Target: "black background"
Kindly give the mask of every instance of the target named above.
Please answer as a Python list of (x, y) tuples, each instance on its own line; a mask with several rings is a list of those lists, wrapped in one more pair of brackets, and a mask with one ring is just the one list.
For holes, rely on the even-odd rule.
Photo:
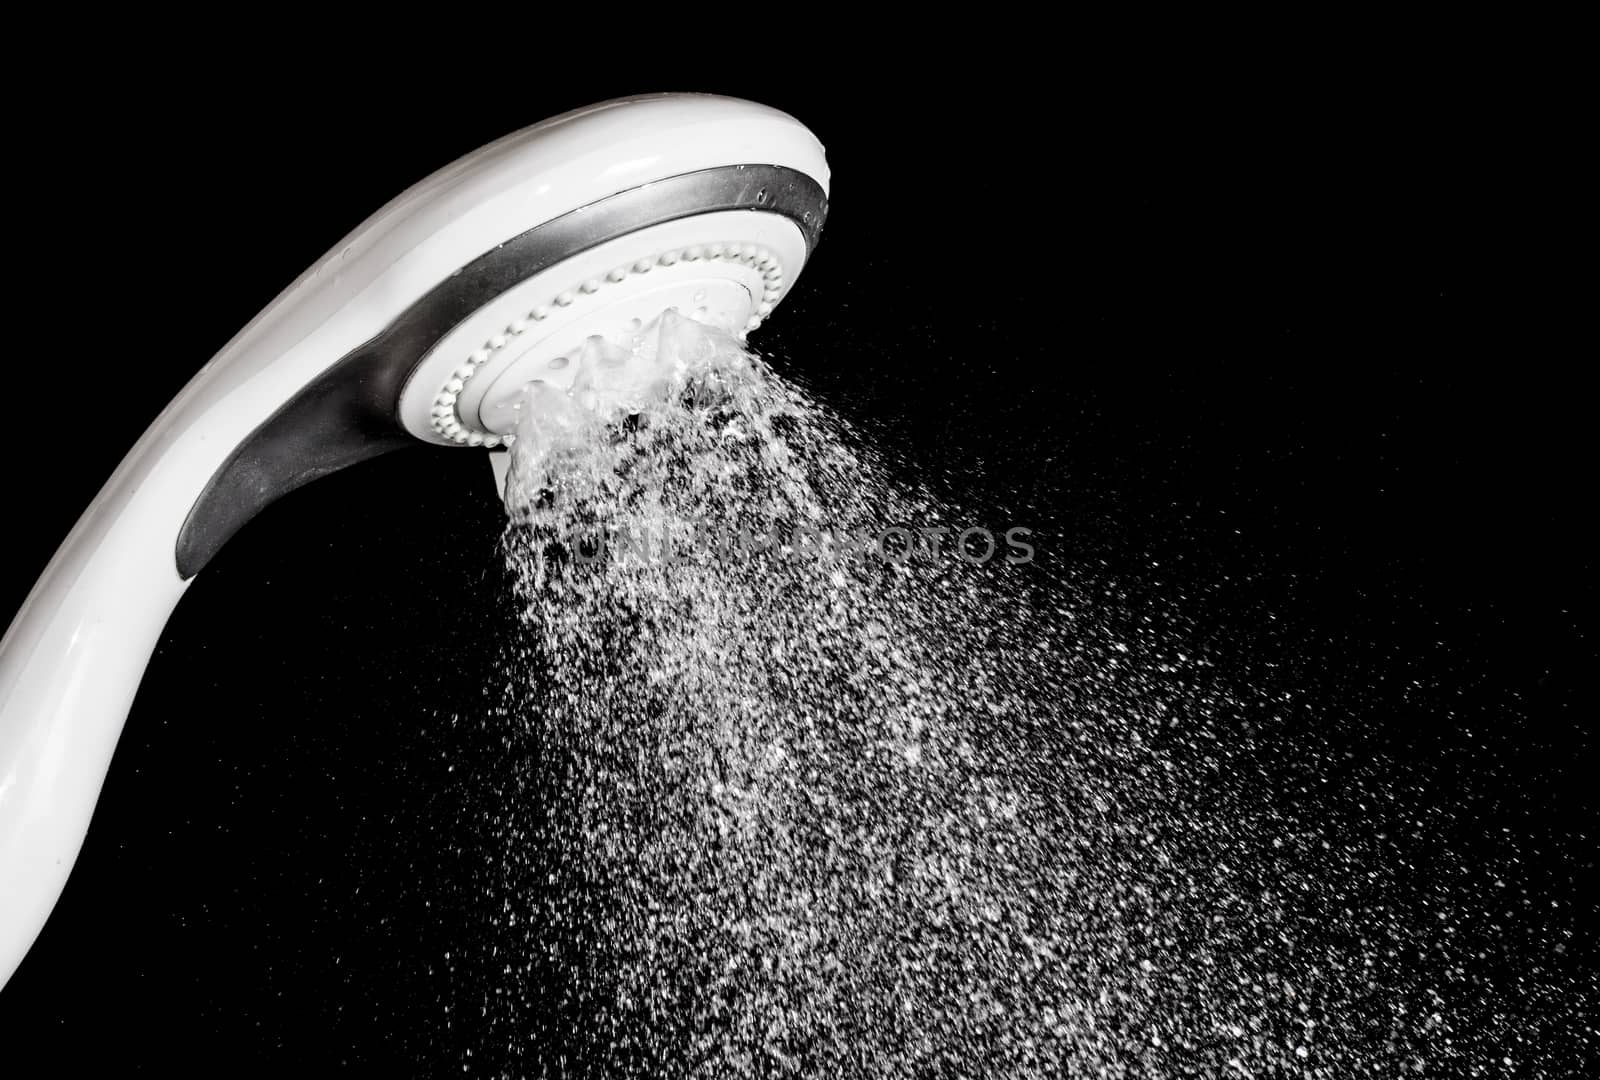
[[(792, 112), (821, 136), (835, 172), (831, 219), (814, 263), (757, 343), (919, 477), (960, 496), (976, 518), (1004, 515), (1041, 530), (1041, 561), (1126, 582), (1130, 598), (1180, 595), (1203, 634), (1261, 664), (1291, 663), (1312, 686), (1356, 687), (1370, 714), (1350, 748), (1418, 764), (1490, 834), (1507, 827), (1524, 840), (1531, 886), (1593, 915), (1592, 604), (1589, 352), (1566, 334), (1581, 284), (1565, 267), (1566, 167), (1538, 85), (1511, 96), (1492, 74), (1383, 79), (1353, 63), (1298, 80), (1281, 72), (1119, 72), (1069, 80), (994, 56), (983, 71), (941, 62), (854, 78), (824, 56), (784, 77), (768, 65), (590, 63), (583, 74), (483, 60), (438, 77), (423, 65), (368, 66), (282, 56), (260, 65), (199, 51), (174, 64), (88, 64), (96, 92), (18, 119), (9, 168), (23, 190), (11, 267), (31, 283), (14, 323), (7, 548), (0, 607), (11, 612), (117, 460), (187, 377), (305, 267), (388, 198), (438, 167), (509, 130), (593, 100), (664, 88), (749, 96)], [(189, 1061), (382, 1065), (399, 1072), (458, 1071), (471, 1028), (441, 1030), (439, 1005), (453, 995), (436, 957), (481, 930), (470, 896), (489, 859), (452, 829), (483, 807), (472, 766), (493, 750), (467, 721), (495, 685), (494, 644), (513, 627), (495, 547), (500, 514), (480, 455), (418, 447), (323, 480), (268, 509), (198, 579), (176, 611), (132, 711), (78, 866), (50, 923), (0, 999), (4, 1046), (66, 1064), (115, 1048), (127, 1066)]]

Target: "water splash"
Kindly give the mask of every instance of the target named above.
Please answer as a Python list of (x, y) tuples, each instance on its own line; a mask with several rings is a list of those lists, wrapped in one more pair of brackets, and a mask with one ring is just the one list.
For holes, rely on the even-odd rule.
[[(1533, 1075), (1592, 1036), (1577, 991), (1529, 964), (1513, 1004), (1482, 977), (1486, 865), (1423, 881), (1407, 878), (1407, 842), (1443, 822), (1393, 819), (1401, 803), (1347, 775), (1344, 794), (1304, 805), (1277, 797), (1264, 731), (1305, 723), (1308, 706), (1289, 689), (1229, 685), (1176, 612), (1131, 608), (1114, 595), (1002, 560), (898, 559), (795, 539), (803, 527), (837, 534), (959, 522), (957, 509), (901, 488), (848, 427), (721, 333), (670, 315), (631, 343), (587, 356), (574, 393), (530, 387), (514, 446), (505, 545), (525, 633), (508, 662), (505, 750), (515, 778), (485, 826), (494, 836), (492, 975), (481, 1009), (504, 1075), (982, 1077)], [(1553, 1051), (1536, 1024), (1561, 1028)]]

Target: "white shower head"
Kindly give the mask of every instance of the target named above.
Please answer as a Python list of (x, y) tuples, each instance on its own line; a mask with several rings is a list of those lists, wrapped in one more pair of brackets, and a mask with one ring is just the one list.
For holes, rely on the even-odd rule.
[(60, 548), (0, 642), (0, 986), (10, 976), (46, 919), (77, 856), (128, 708), (167, 618), (187, 583), (237, 530), (271, 500), (313, 479), (416, 440), (460, 448), (502, 446), (516, 425), (512, 403), (531, 381), (568, 386), (586, 348), (641, 331), (666, 309), (742, 334), (757, 327), (792, 288), (818, 238), (827, 210), (829, 173), (820, 143), (793, 117), (754, 103), (703, 95), (658, 95), (612, 101), (554, 118), (491, 144), (423, 180), (376, 213), (280, 295), (195, 376), (132, 449)]

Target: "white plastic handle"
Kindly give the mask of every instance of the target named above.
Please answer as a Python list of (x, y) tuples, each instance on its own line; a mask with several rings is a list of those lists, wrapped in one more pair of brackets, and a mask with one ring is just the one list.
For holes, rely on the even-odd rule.
[(138, 481), (131, 456), (80, 520), (35, 587), (0, 644), (0, 874), (0, 983), (7, 979), (46, 920), (76, 858), (130, 703), (168, 616), (183, 590), (167, 538), (175, 538), (184, 516), (183, 493), (163, 477)]
[(60, 548), (0, 642), (0, 987), (7, 981), (50, 914), (78, 854), (126, 716), (166, 620), (186, 586), (176, 570), (175, 551), (179, 530), (206, 483), (245, 438), (310, 381), (378, 332), (451, 272), (522, 232), (608, 195), (695, 170), (754, 162), (799, 168), (825, 186), (829, 177), (820, 146), (802, 125), (781, 113), (745, 101), (697, 95), (658, 95), (595, 105), (508, 136), (445, 168), (391, 201), (290, 287), (196, 375), (129, 453)]

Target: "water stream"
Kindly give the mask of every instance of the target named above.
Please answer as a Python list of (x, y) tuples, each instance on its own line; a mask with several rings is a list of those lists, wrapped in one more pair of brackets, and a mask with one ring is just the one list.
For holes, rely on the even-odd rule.
[[(673, 315), (630, 347), (660, 372), (643, 395), (607, 388), (603, 359), (575, 394), (534, 387), (525, 399), (505, 501), (512, 519), (503, 540), (524, 633), (507, 654), (503, 720), (509, 782), (485, 824), (504, 856), (485, 892), (494, 907), (496, 984), (482, 1005), (513, 1075), (664, 1077), (1370, 1077), (1516, 1074), (1540, 1049), (1514, 1010), (1485, 991), (1470, 960), (1487, 929), (1473, 919), (1494, 868), (1466, 867), (1458, 878), (1419, 884), (1380, 825), (1382, 792), (1353, 792), (1350, 814), (1277, 800), (1260, 777), (1259, 731), (1306, 721), (1305, 704), (1282, 690), (1227, 685), (1174, 611), (1130, 610), (1111, 594), (1065, 586), (1026, 521), (973, 521), (958, 507), (893, 482), (867, 441), (729, 337)], [(1561, 1013), (1564, 996), (1532, 971), (1523, 985), (1540, 1009)]]

